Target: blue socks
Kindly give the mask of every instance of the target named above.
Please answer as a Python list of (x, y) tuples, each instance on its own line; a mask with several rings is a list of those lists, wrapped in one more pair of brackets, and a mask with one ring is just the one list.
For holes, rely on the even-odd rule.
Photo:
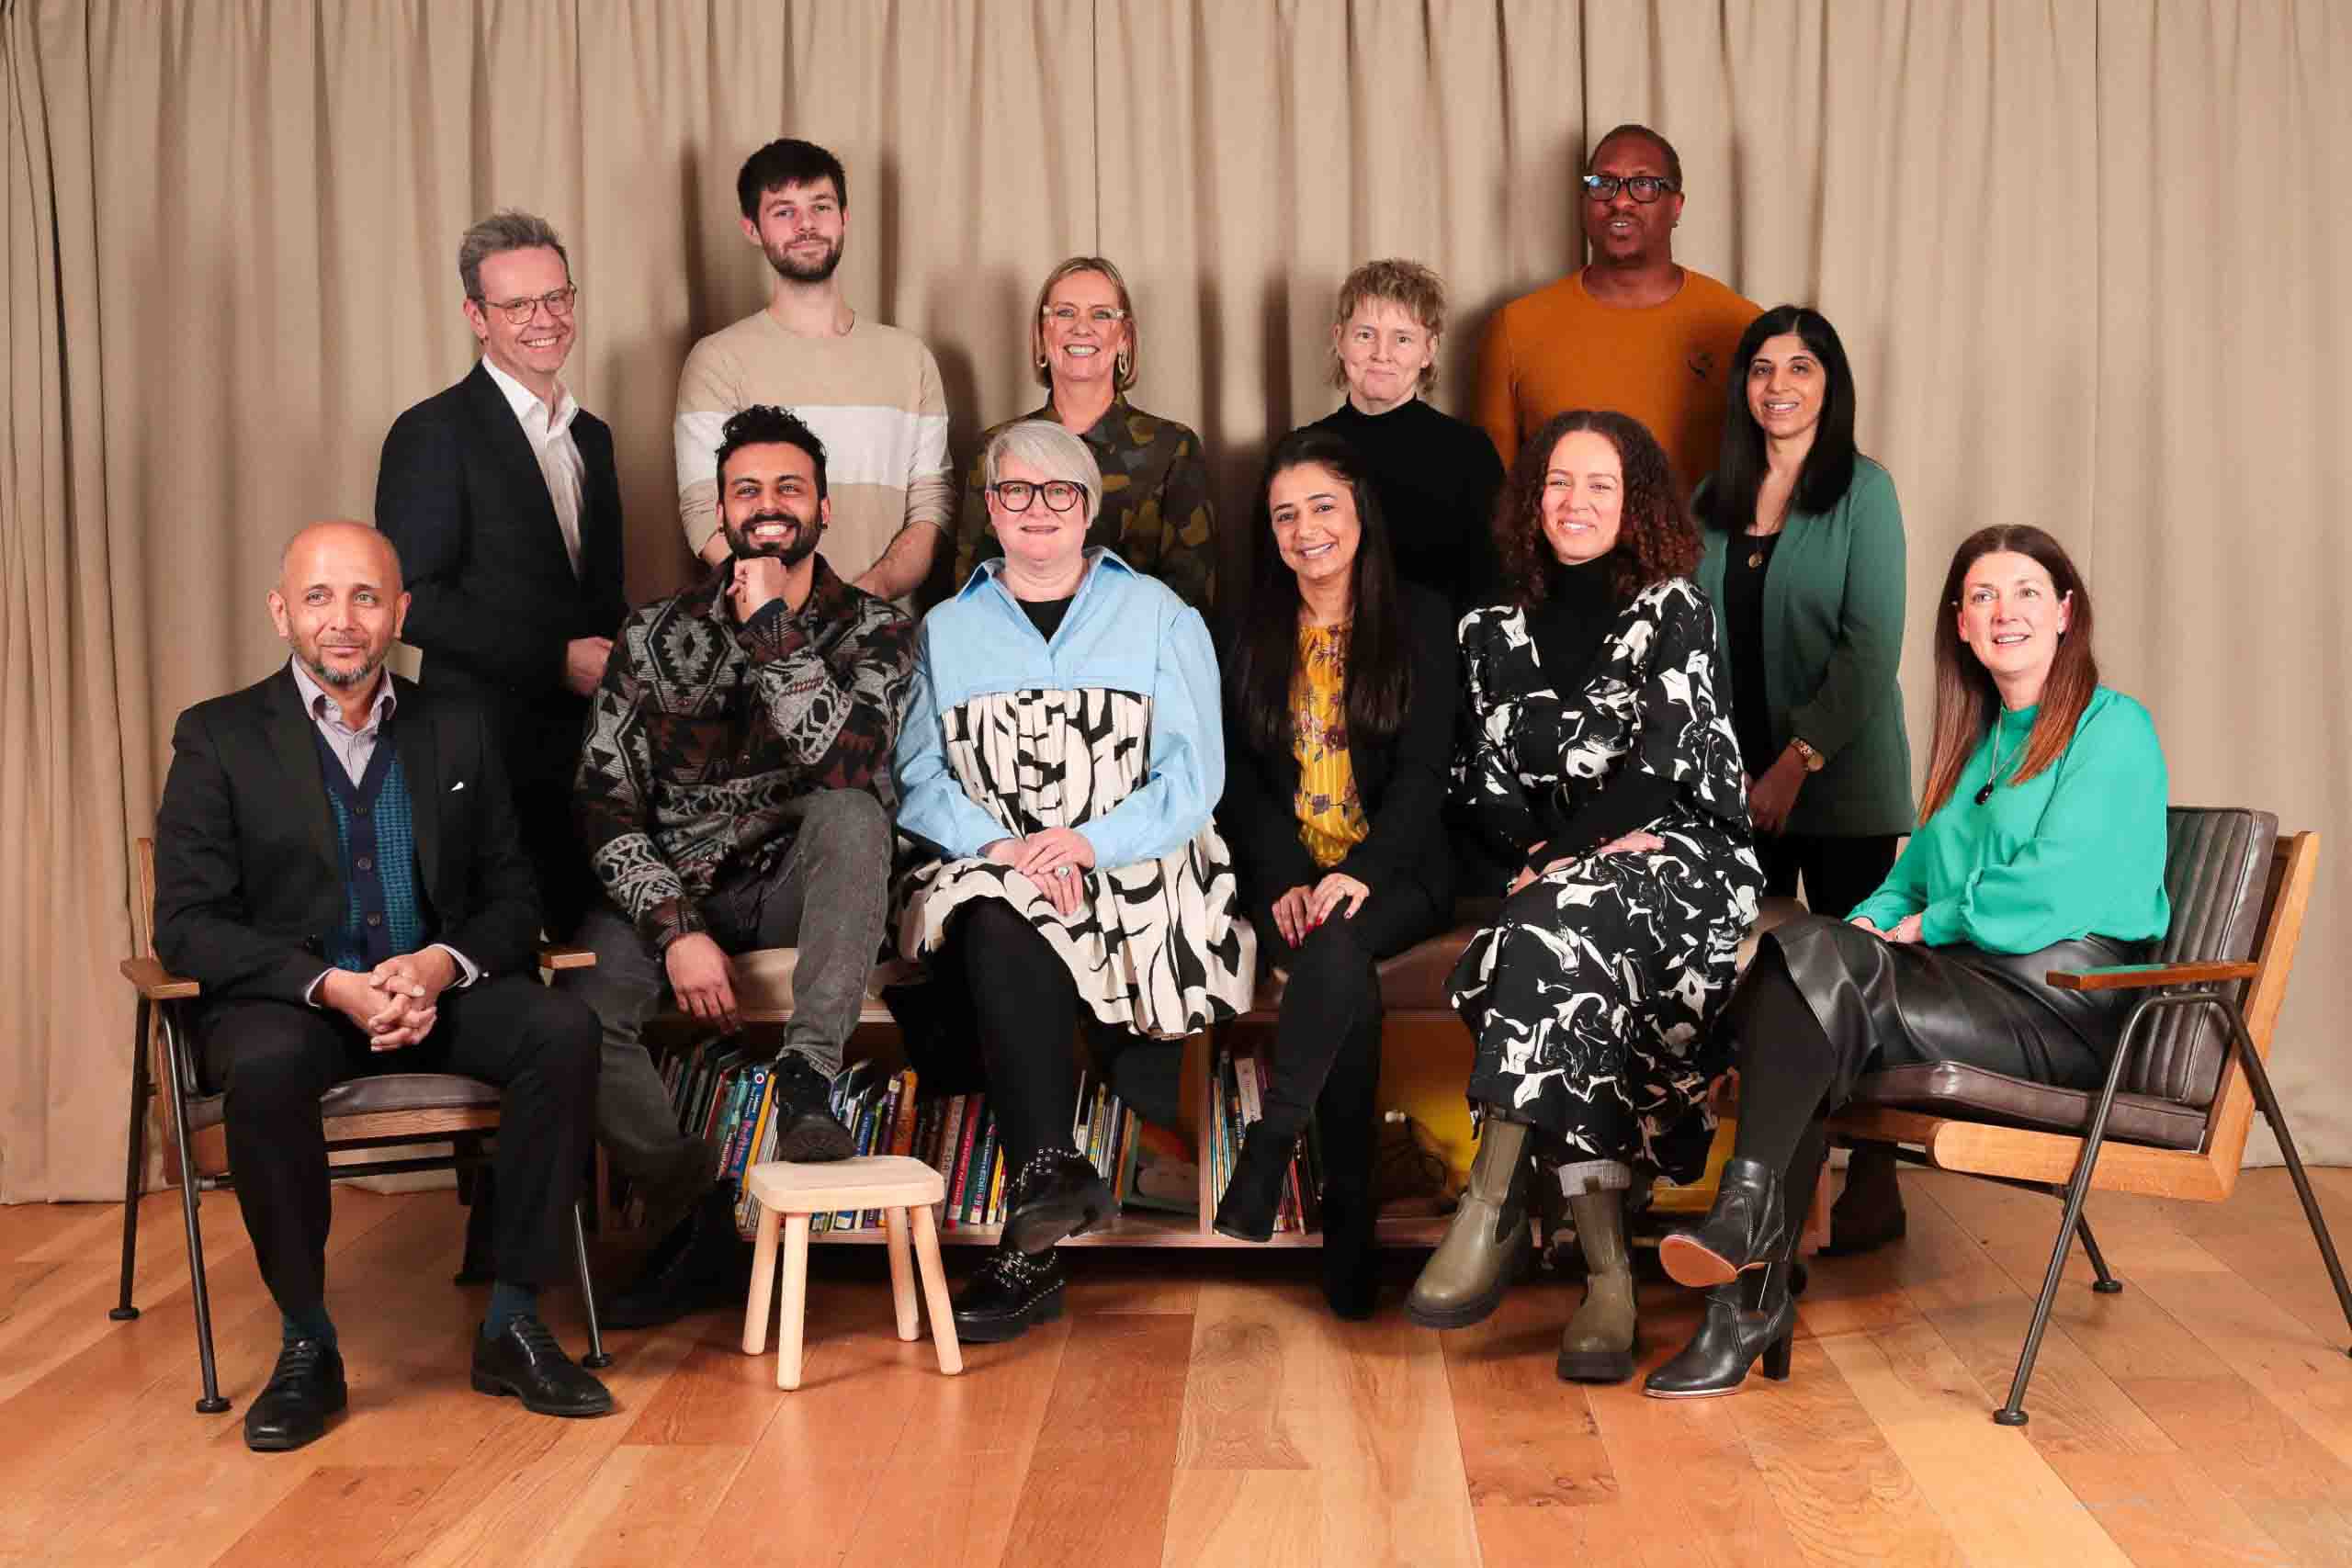
[(283, 1344), (289, 1346), (305, 1339), (322, 1342), (330, 1349), (337, 1348), (336, 1330), (322, 1301), (300, 1314), (281, 1313)]
[(493, 1283), (482, 1328), (484, 1337), (497, 1337), (517, 1318), (536, 1315), (537, 1287), (513, 1284), (501, 1280)]

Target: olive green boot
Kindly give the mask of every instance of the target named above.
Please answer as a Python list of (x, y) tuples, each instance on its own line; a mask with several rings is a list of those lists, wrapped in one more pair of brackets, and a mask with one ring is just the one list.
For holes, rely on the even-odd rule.
[(1637, 1338), (1637, 1318), (1634, 1286), (1626, 1238), (1623, 1191), (1604, 1190), (1570, 1196), (1567, 1202), (1588, 1269), (1586, 1296), (1564, 1333), (1556, 1362), (1556, 1373), (1563, 1382), (1623, 1382), (1633, 1376)]
[(1498, 1303), (1528, 1247), (1527, 1187), (1530, 1125), (1488, 1108), (1467, 1185), (1445, 1235), (1419, 1277), (1406, 1303), (1407, 1317), (1419, 1325), (1435, 1328), (1464, 1327), (1487, 1317)]

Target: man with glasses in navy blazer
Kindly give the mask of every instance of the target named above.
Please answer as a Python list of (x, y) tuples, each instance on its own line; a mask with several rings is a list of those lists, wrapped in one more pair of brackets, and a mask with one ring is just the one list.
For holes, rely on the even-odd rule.
[(466, 690), (483, 703), (505, 757), (525, 844), (539, 883), (551, 937), (565, 940), (599, 893), (573, 824), (571, 788), (586, 709), (628, 605), (623, 592), (621, 507), (609, 427), (580, 406), (559, 378), (576, 338), (578, 296), (560, 239), (543, 219), (503, 210), (468, 229), (457, 254), (465, 316), (482, 354), (467, 378), (400, 415), (384, 442), (377, 490), (377, 524), (399, 549), (413, 600), (403, 637), (422, 654), (421, 686)]

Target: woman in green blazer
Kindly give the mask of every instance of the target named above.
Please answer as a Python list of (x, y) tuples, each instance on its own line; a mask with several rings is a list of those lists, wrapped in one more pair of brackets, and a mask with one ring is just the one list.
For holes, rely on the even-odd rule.
[[(1721, 660), (1749, 788), (1749, 807), (1770, 896), (1803, 895), (1811, 911), (1841, 919), (1881, 886), (1914, 822), (1909, 751), (1896, 678), (1905, 615), (1905, 541), (1894, 486), (1885, 468), (1856, 452), (1854, 379), (1837, 332), (1816, 310), (1786, 304), (1762, 313), (1745, 332), (1736, 355), (1746, 394), (1728, 400), (1719, 468), (1693, 496), (1704, 547), (1696, 579), (1717, 605)], [(1857, 1150), (1832, 1220), (1831, 1253), (1864, 1250), (1902, 1235), (1904, 1222), (1891, 1148), (1868, 1145)]]
[(1747, 393), (1728, 402), (1719, 468), (1693, 495), (1704, 547), (1696, 579), (1718, 606), (1719, 637), (1769, 894), (1795, 896), (1801, 879), (1809, 908), (1840, 918), (1881, 885), (1914, 820), (1909, 753), (1896, 678), (1904, 627), (1906, 549), (1894, 485), (1883, 468), (1855, 451), (1853, 381), (1845, 352), (1830, 322), (1811, 309), (1783, 305), (1762, 314), (1745, 332), (1736, 355)]

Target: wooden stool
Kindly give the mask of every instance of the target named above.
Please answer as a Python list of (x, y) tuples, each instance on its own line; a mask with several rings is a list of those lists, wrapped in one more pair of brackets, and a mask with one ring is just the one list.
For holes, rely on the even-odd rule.
[(775, 1162), (756, 1165), (746, 1175), (746, 1188), (762, 1204), (741, 1344), (747, 1356), (764, 1353), (775, 1273), (778, 1222), (785, 1224), (785, 1285), (778, 1348), (777, 1385), (787, 1391), (800, 1386), (809, 1220), (815, 1213), (876, 1208), (883, 1212), (899, 1339), (912, 1342), (920, 1333), (909, 1250), (910, 1216), (942, 1373), (957, 1374), (962, 1365), (931, 1206), (945, 1197), (942, 1175), (921, 1161), (904, 1156), (865, 1156), (819, 1164)]

